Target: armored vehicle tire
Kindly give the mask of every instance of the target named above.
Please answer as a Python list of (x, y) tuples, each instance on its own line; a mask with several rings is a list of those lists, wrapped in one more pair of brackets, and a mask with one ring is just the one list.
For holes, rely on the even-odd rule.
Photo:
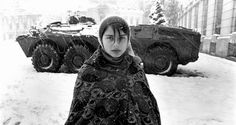
[(177, 57), (175, 52), (171, 49), (167, 47), (161, 46), (159, 46), (159, 47), (152, 50), (149, 55), (149, 61), (146, 61), (146, 64), (144, 64), (144, 69), (146, 73), (155, 74), (171, 76), (172, 75), (176, 72), (178, 64), (177, 63)]
[(53, 46), (45, 44), (41, 44), (37, 46), (33, 53), (32, 60), (32, 62), (36, 71), (41, 72), (58, 72), (58, 71), (60, 67), (60, 57), (57, 52), (53, 47)]
[(75, 45), (74, 47), (72, 46), (67, 49), (67, 51), (64, 56), (64, 63), (67, 68), (69, 72), (75, 73), (79, 71), (77, 70), (83, 65), (84, 61), (90, 57), (91, 55), (91, 53), (84, 47), (80, 45)]

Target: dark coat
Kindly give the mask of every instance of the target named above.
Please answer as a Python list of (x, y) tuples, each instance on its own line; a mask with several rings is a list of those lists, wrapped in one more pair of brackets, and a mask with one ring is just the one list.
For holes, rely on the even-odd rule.
[(113, 61), (108, 61), (105, 57), (101, 48), (99, 48), (84, 64), (79, 70), (77, 79), (75, 84), (73, 98), (68, 118), (65, 125), (127, 125), (131, 124), (134, 125), (161, 125), (159, 110), (155, 99), (149, 88), (145, 74), (143, 70), (135, 60), (133, 57), (126, 53), (122, 57), (122, 61), (114, 63)]

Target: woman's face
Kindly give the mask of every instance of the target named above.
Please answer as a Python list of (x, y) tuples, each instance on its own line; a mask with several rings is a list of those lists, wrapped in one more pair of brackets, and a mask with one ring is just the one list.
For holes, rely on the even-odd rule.
[(102, 41), (103, 43), (104, 49), (110, 56), (115, 57), (119, 57), (126, 51), (128, 44), (128, 38), (127, 34), (126, 34), (121, 30), (120, 29), (120, 33), (119, 35), (118, 31), (116, 31), (114, 32), (111, 26), (108, 26), (108, 27), (104, 33), (102, 37)]

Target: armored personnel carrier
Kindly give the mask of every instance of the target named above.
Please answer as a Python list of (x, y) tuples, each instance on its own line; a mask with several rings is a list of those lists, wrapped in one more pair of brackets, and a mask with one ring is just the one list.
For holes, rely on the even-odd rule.
[[(16, 39), (27, 57), (32, 57), (32, 62), (36, 71), (43, 72), (58, 72), (58, 71), (62, 64), (66, 66), (69, 72), (77, 72), (77, 71), (86, 59), (88, 59), (96, 49), (99, 44), (97, 37), (94, 35), (84, 35), (79, 33), (84, 29), (72, 30), (69, 25), (64, 25), (59, 22), (55, 22), (42, 29), (34, 29), (30, 30), (30, 34), (18, 36)], [(198, 59), (198, 56), (200, 44), (200, 39), (201, 35), (197, 32), (184, 28), (176, 28), (163, 26), (153, 25), (139, 25), (137, 26), (131, 26), (131, 43), (136, 55), (137, 55), (142, 59), (144, 67), (145, 72), (149, 74), (172, 75), (176, 71), (179, 64), (185, 65)], [(62, 30), (62, 27), (69, 27), (65, 30)]]
[(73, 25), (63, 24), (60, 22), (55, 22), (48, 25), (44, 28), (39, 29), (35, 28), (35, 27), (29, 30), (29, 34), (18, 36), (16, 39), (20, 45), (26, 57), (32, 57), (32, 63), (37, 72), (58, 72), (58, 71), (63, 63), (68, 70), (68, 72), (76, 72), (86, 59), (88, 59), (91, 55), (97, 48), (99, 44), (97, 41), (97, 37), (93, 35), (81, 35), (80, 32), (84, 30), (84, 27), (80, 27)]
[(137, 55), (140, 56), (143, 61), (144, 65), (144, 69), (146, 73), (152, 74), (171, 75), (176, 71), (179, 64), (185, 65), (198, 59), (200, 44), (201, 34), (190, 29), (187, 29), (183, 27), (173, 28), (175, 27), (169, 27), (157, 25), (140, 25), (136, 26), (131, 26), (131, 43), (134, 50)]

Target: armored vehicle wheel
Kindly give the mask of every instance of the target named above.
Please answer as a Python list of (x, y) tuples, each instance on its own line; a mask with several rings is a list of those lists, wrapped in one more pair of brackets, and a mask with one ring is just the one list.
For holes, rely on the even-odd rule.
[(175, 52), (169, 48), (162, 46), (155, 49), (150, 52), (148, 62), (147, 60), (145, 65), (144, 63), (144, 69), (146, 73), (154, 74), (167, 75), (169, 76), (174, 74), (176, 72), (177, 68), (177, 57)]
[(54, 48), (53, 47), (53, 46), (45, 44), (41, 44), (43, 45), (38, 45), (34, 51), (33, 54), (32, 58), (32, 62), (36, 71), (41, 72), (57, 72), (60, 67), (60, 58), (58, 54)]
[(91, 55), (91, 53), (84, 47), (80, 45), (75, 45), (73, 48), (73, 46), (68, 48), (68, 49), (65, 55), (64, 56), (64, 63), (67, 68), (68, 68), (69, 72), (76, 73), (78, 70), (83, 64), (85, 60), (89, 58)]

